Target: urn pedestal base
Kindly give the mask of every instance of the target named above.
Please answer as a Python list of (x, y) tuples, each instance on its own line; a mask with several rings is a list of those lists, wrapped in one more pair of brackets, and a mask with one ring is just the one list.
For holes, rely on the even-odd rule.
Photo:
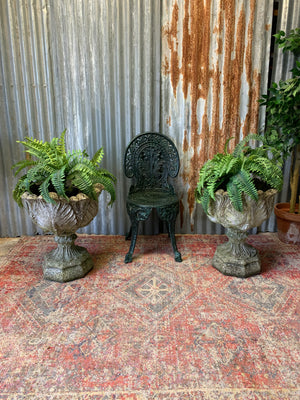
[(229, 257), (227, 258), (223, 256), (222, 248), (218, 247), (213, 258), (212, 264), (214, 268), (215, 268), (219, 271), (225, 275), (233, 276), (241, 278), (246, 278), (251, 276), (256, 275), (261, 273), (261, 268), (260, 261), (258, 256), (251, 257), (246, 259)]
[(212, 263), (213, 267), (225, 275), (233, 276), (241, 278), (245, 278), (262, 273), (261, 272), (261, 266), (259, 257), (256, 249), (252, 246), (244, 242), (247, 236), (247, 233), (232, 229), (228, 229), (226, 233), (228, 237), (229, 241), (218, 246), (214, 255)]
[[(88, 252), (85, 248), (75, 245), (74, 242), (77, 237), (75, 233), (79, 228), (82, 228), (89, 224), (97, 214), (98, 210), (98, 200), (89, 197), (83, 193), (79, 193), (68, 200), (59, 196), (54, 192), (50, 192), (50, 196), (55, 202), (47, 202), (40, 196), (26, 192), (21, 197), (24, 207), (35, 224), (36, 224), (46, 232), (53, 234), (58, 246), (44, 257), (43, 266), (44, 278), (50, 280), (61, 282), (67, 282), (84, 277), (93, 267), (92, 259)], [(98, 197), (104, 188), (100, 183), (93, 186)]]
[(228, 237), (228, 242), (218, 246), (213, 261), (213, 266), (224, 274), (244, 278), (261, 273), (261, 266), (257, 250), (252, 246), (245, 242), (250, 229), (260, 226), (271, 214), (273, 210), (275, 199), (277, 192), (274, 188), (266, 191), (258, 190), (258, 199), (256, 200), (244, 193), (242, 198), (243, 202), (242, 212), (235, 209), (232, 203), (228, 193), (220, 188), (215, 194), (215, 200), (209, 202), (208, 216), (211, 221), (219, 223), (227, 229), (226, 234)]
[(91, 257), (87, 250), (83, 247), (75, 245), (74, 242), (77, 237), (76, 233), (71, 235), (55, 237), (58, 247), (45, 255), (43, 263), (43, 273), (45, 279), (60, 282), (67, 282), (84, 277), (93, 267), (93, 262)]

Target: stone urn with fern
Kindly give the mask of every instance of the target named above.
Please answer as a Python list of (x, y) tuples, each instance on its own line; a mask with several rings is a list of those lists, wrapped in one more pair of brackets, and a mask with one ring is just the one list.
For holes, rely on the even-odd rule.
[(93, 262), (91, 256), (85, 248), (75, 244), (77, 230), (89, 224), (98, 212), (98, 197), (102, 190), (106, 190), (111, 196), (110, 205), (115, 201), (115, 190), (114, 186), (116, 179), (108, 170), (99, 167), (104, 154), (103, 147), (99, 149), (90, 160), (85, 150), (67, 152), (65, 148), (65, 130), (58, 138), (53, 138), (50, 142), (42, 141), (27, 137), (22, 141), (18, 141), (25, 147), (28, 157), (12, 166), (16, 169), (15, 176), (25, 169), (26, 173), (20, 177), (13, 191), (13, 196), (19, 206), (24, 208), (35, 223), (46, 232), (53, 234), (58, 246), (49, 253), (45, 255), (43, 263), (43, 273), (45, 279), (61, 282), (65, 282), (84, 277), (93, 267)]
[[(282, 160), (278, 151), (272, 147), (264, 143), (264, 138), (254, 134), (249, 135), (236, 146), (232, 153), (228, 153), (228, 144), (230, 139), (226, 142), (224, 153), (217, 154), (203, 165), (200, 171), (198, 184), (195, 193), (196, 199), (202, 206), (209, 219), (214, 222), (219, 223), (226, 228), (226, 233), (228, 241), (218, 246), (213, 258), (212, 265), (223, 274), (244, 278), (261, 273), (261, 264), (257, 250), (246, 242), (249, 230), (262, 224), (270, 215), (273, 210), (275, 200), (275, 196), (282, 186)], [(261, 141), (259, 146), (251, 147), (248, 142)]]

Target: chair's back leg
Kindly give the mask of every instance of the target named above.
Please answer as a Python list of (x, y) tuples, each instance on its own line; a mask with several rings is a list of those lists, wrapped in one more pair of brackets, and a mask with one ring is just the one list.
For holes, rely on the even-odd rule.
[(129, 263), (132, 262), (132, 257), (135, 247), (138, 231), (139, 222), (138, 220), (134, 220), (133, 222), (132, 220), (131, 233), (131, 242), (129, 250), (125, 257), (125, 263)]

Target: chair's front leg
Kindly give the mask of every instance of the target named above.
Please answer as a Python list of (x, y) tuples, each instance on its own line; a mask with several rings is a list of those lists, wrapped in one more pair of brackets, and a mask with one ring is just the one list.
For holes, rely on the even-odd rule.
[(132, 256), (135, 248), (138, 232), (139, 221), (143, 221), (147, 219), (149, 216), (151, 212), (151, 208), (147, 208), (141, 207), (127, 203), (127, 211), (131, 221), (131, 242), (129, 250), (125, 257), (125, 263), (129, 263), (132, 262)]
[(125, 239), (125, 240), (129, 240), (131, 238), (132, 232), (132, 227), (131, 225), (129, 232), (126, 234)]
[(125, 257), (125, 263), (129, 263), (132, 262), (132, 256), (135, 248), (138, 231), (139, 220), (134, 220), (133, 222), (132, 220), (131, 233), (131, 242), (129, 250)]

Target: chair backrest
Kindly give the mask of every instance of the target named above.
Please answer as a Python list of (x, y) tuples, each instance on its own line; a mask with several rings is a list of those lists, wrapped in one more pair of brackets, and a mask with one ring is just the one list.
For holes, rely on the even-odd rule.
[(158, 188), (173, 191), (173, 187), (168, 181), (169, 176), (174, 178), (178, 175), (180, 164), (178, 152), (175, 145), (170, 138), (160, 133), (147, 132), (136, 136), (129, 144), (125, 152), (124, 163), (124, 170), (127, 177), (133, 179), (133, 185), (130, 190), (144, 190)]

